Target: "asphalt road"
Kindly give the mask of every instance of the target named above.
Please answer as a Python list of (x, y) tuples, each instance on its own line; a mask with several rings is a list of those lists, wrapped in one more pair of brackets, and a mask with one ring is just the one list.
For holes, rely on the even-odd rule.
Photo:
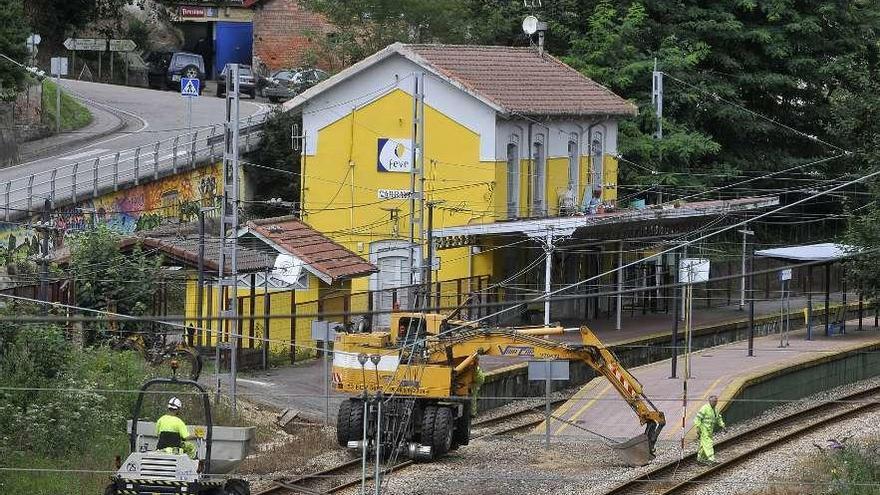
[[(88, 184), (90, 170), (96, 159), (101, 158), (101, 183), (105, 184), (104, 176), (110, 172), (109, 165), (116, 153), (121, 153), (121, 160), (132, 162), (135, 148), (189, 133), (186, 100), (177, 92), (68, 80), (62, 80), (62, 86), (82, 101), (93, 111), (94, 121), (86, 128), (50, 138), (46, 141), (30, 144), (32, 154), (41, 157), (0, 169), (0, 184), (13, 180), (10, 205), (20, 208), (23, 200), (23, 185), (31, 175), (37, 175), (35, 185), (47, 181), (52, 169), (62, 167), (58, 174), (56, 197), (62, 196), (69, 187), (72, 164), (80, 163), (76, 182)], [(200, 139), (209, 134), (211, 124), (222, 124), (225, 119), (225, 99), (217, 98), (205, 91), (202, 97), (194, 98), (192, 106), (192, 129), (200, 129)], [(242, 99), (240, 109), (242, 118), (265, 111), (269, 107), (262, 103)], [(33, 188), (33, 197), (46, 195), (48, 185)], [(145, 148), (140, 155), (145, 162), (149, 151)], [(222, 126), (214, 129), (222, 135)], [(169, 155), (158, 157), (167, 161)], [(0, 203), (5, 203), (4, 198), (0, 198)]]
[[(72, 149), (61, 149), (47, 157), (0, 169), (0, 180), (8, 180), (47, 170), (74, 161), (83, 161), (180, 135), (187, 132), (187, 111), (185, 99), (176, 92), (70, 80), (62, 80), (62, 86), (72, 94), (79, 97), (91, 109), (97, 108), (94, 122), (86, 128), (68, 134), (78, 140), (88, 138), (89, 134), (99, 136), (87, 143), (81, 143)], [(210, 96), (206, 93), (194, 99), (192, 107), (192, 125), (196, 127), (222, 123), (225, 119), (225, 99)], [(252, 115), (267, 107), (263, 104), (242, 99), (240, 108), (242, 117)], [(106, 127), (118, 127), (121, 122), (122, 127), (116, 129), (108, 135), (103, 135)]]

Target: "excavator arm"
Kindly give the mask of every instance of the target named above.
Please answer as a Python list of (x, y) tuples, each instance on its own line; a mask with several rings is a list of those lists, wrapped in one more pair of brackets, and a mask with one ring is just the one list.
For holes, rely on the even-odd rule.
[(476, 357), (482, 355), (536, 359), (581, 361), (606, 378), (637, 415), (641, 424), (645, 426), (645, 433), (615, 447), (628, 463), (643, 465), (652, 459), (657, 438), (666, 421), (663, 413), (646, 397), (642, 385), (619, 363), (616, 356), (585, 326), (579, 329), (582, 343), (576, 344), (555, 341), (548, 338), (552, 334), (561, 334), (565, 331), (561, 327), (521, 329), (487, 328), (471, 329), (432, 342), (428, 347), (428, 362), (455, 364), (456, 374), (476, 366)]

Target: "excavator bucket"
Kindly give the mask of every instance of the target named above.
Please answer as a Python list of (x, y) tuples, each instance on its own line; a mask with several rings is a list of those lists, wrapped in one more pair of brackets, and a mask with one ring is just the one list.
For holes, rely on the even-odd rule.
[(655, 457), (648, 435), (643, 433), (624, 442), (612, 445), (612, 448), (626, 465), (634, 467), (644, 466), (651, 462)]

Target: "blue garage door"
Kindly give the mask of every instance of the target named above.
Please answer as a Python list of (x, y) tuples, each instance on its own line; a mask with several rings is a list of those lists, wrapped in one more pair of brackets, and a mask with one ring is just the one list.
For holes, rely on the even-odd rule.
[(237, 63), (250, 65), (252, 62), (252, 38), (253, 30), (252, 23), (226, 22), (217, 22), (215, 26), (215, 74), (219, 74), (227, 63)]

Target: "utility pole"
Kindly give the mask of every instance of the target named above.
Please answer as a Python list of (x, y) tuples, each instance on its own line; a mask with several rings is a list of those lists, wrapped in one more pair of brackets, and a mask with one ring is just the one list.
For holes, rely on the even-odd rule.
[[(230, 342), (230, 393), (232, 413), (236, 414), (237, 404), (236, 393), (238, 338), (239, 333), (238, 308), (238, 300), (237, 234), (239, 223), (238, 209), (239, 189), (239, 154), (240, 114), (239, 103), (240, 81), (238, 64), (230, 64), (230, 70), (227, 79), (233, 81), (232, 90), (227, 92), (226, 103), (226, 121), (224, 141), (225, 147), (224, 154), (223, 177), (224, 185), (221, 208), (220, 235), (220, 245), (218, 274), (220, 297), (218, 303), (219, 328), (223, 328), (224, 320), (228, 318)], [(228, 308), (222, 295), (224, 288), (228, 288), (230, 296)], [(227, 259), (230, 265), (229, 272), (225, 274)], [(219, 337), (216, 344), (219, 346)]]
[[(435, 205), (442, 203), (442, 201), (427, 201), (427, 254), (428, 261), (425, 265), (424, 275), (425, 285), (425, 305), (426, 311), (430, 311), (433, 303), (432, 288), (433, 275), (435, 250), (433, 230), (433, 213)], [(439, 299), (436, 305), (440, 305)]]
[(552, 267), (552, 257), (554, 249), (554, 244), (553, 231), (552, 227), (548, 227), (545, 234), (545, 238), (542, 246), (545, 253), (545, 267), (544, 290), (544, 315), (543, 322), (545, 326), (549, 326), (550, 322), (551, 297)]
[[(41, 220), (37, 229), (40, 232), (41, 238), (40, 275), (40, 300), (44, 302), (49, 302), (48, 287), (48, 272), (49, 240), (53, 227), (50, 223), (51, 201), (45, 198), (42, 211)], [(48, 305), (44, 303), (41, 307), (41, 313), (45, 316), (48, 312)]]
[(657, 122), (657, 129), (654, 134), (654, 139), (663, 139), (663, 74), (658, 68), (657, 60), (655, 57), (654, 62), (654, 69), (652, 75), (652, 103), (655, 109), (655, 114)]
[(743, 310), (745, 306), (746, 290), (746, 259), (748, 243), (747, 236), (754, 234), (752, 230), (745, 229), (737, 231), (743, 235), (742, 242), (741, 278), (741, 291), (739, 309)]
[[(419, 253), (422, 254), (423, 240), (423, 222), (425, 205), (424, 196), (424, 183), (425, 179), (423, 157), (424, 123), (424, 73), (414, 73), (412, 130), (411, 143), (410, 197), (410, 246), (409, 265), (410, 271), (409, 282), (410, 286), (415, 285), (415, 249), (419, 249)], [(411, 306), (414, 301), (410, 301)]]
[[(202, 333), (204, 304), (204, 291), (205, 277), (204, 268), (205, 246), (205, 214), (210, 211), (216, 210), (218, 207), (201, 207), (198, 212), (199, 230), (199, 235), (197, 275), (197, 309), (198, 315), (197, 322), (197, 326)], [(207, 335), (209, 343), (210, 341), (210, 335)]]

